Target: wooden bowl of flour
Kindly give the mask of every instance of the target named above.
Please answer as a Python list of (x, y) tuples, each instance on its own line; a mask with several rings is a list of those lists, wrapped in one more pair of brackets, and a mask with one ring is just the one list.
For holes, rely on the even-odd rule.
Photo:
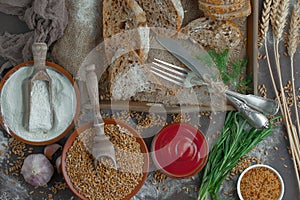
[(23, 98), (24, 91), (22, 86), (32, 73), (34, 61), (30, 61), (19, 64), (6, 73), (0, 83), (0, 123), (6, 130), (10, 134), (16, 139), (28, 144), (35, 145), (45, 145), (53, 143), (61, 139), (74, 127), (74, 123), (78, 118), (80, 105), (79, 100), (79, 90), (71, 75), (62, 67), (51, 62), (46, 62), (47, 71), (52, 80), (52, 98), (54, 114), (52, 127), (47, 133), (34, 133), (30, 132), (25, 128), (23, 120), (24, 115), (26, 115), (24, 107), (27, 102)]

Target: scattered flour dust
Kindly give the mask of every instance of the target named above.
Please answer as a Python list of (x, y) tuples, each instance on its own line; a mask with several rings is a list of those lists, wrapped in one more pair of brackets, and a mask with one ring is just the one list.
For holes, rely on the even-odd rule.
[(27, 189), (23, 186), (22, 187), (21, 183), (16, 180), (13, 179), (9, 176), (4, 173), (1, 173), (0, 176), (0, 189), (1, 187), (0, 198), (2, 200), (27, 200), (32, 199), (28, 194), (28, 193)]
[(21, 185), (21, 183), (20, 183), (4, 173), (4, 168), (2, 165), (4, 161), (7, 157), (8, 149), (8, 138), (0, 131), (0, 181), (0, 200), (24, 200), (31, 199), (28, 194), (28, 192), (26, 188)]
[(47, 69), (47, 71), (52, 80), (52, 89), (53, 115), (53, 124), (52, 129), (45, 134), (42, 132), (30, 132), (24, 127), (23, 122), (23, 117), (26, 113), (26, 100), (23, 99), (23, 95), (29, 91), (22, 91), (24, 88), (23, 83), (27, 81), (33, 71), (32, 65), (27, 67), (23, 67), (11, 75), (5, 84), (1, 92), (1, 110), (7, 131), (9, 132), (8, 128), (12, 130), (15, 134), (24, 139), (36, 142), (40, 142), (45, 141), (52, 139), (56, 137), (66, 130), (66, 129), (71, 123), (75, 115), (77, 102), (76, 98), (76, 94), (74, 88), (72, 84), (65, 76), (54, 70)]
[(8, 140), (0, 130), (0, 167), (3, 161), (6, 157), (7, 150), (8, 146)]

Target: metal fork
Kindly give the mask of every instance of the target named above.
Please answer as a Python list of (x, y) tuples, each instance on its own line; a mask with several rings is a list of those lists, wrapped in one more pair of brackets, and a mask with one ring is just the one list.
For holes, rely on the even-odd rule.
[[(257, 128), (266, 128), (268, 125), (268, 121), (266, 117), (259, 112), (270, 114), (276, 114), (279, 108), (279, 106), (277, 102), (273, 100), (269, 99), (265, 99), (254, 95), (246, 95), (240, 94), (226, 89), (225, 93), (228, 100), (236, 107), (239, 112), (243, 113), (248, 120), (253, 125)], [(203, 85), (204, 81), (197, 75), (192, 71), (186, 68), (179, 66), (174, 65), (161, 60), (155, 59), (156, 62), (152, 62), (155, 66), (151, 66), (151, 72), (160, 77), (171, 82), (183, 87), (189, 88), (198, 85)]]
[[(184, 87), (189, 88), (198, 85), (203, 85), (204, 81), (194, 72), (186, 68), (179, 66), (174, 65), (158, 59), (153, 59), (157, 62), (151, 62), (155, 65), (151, 67), (151, 71), (158, 76), (176, 84)], [(270, 115), (274, 115), (278, 112), (279, 108), (279, 103), (275, 100), (264, 98), (254, 95), (249, 94), (247, 95), (242, 94), (228, 90), (225, 91), (226, 96), (232, 96), (248, 105), (250, 107), (262, 113)]]

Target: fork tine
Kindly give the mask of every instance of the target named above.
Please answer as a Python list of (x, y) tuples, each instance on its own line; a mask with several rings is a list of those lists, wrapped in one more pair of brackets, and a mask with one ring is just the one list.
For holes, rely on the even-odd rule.
[(186, 76), (186, 73), (176, 70), (175, 70), (168, 66), (166, 66), (163, 64), (158, 63), (153, 61), (152, 64), (153, 64), (162, 69), (169, 74), (176, 74), (180, 76)]
[(171, 74), (168, 74), (165, 72), (154, 67), (151, 67), (150, 71), (156, 75), (166, 80), (176, 84), (180, 86), (183, 86), (183, 82), (179, 81), (176, 80), (168, 76)]
[[(173, 74), (172, 73), (173, 70), (169, 70), (169, 68), (160, 64), (156, 63), (157, 62), (153, 62), (151, 63), (155, 65), (153, 66), (151, 66), (151, 68), (162, 74), (171, 78), (176, 79), (179, 81), (184, 82), (186, 78), (187, 74), (179, 72), (178, 71), (177, 75)], [(165, 70), (167, 71), (164, 71)]]
[[(184, 72), (187, 73), (189, 72), (189, 70), (183, 67), (174, 65), (170, 63), (163, 61), (155, 58), (153, 59), (159, 63), (163, 64), (172, 68), (177, 69), (176, 71), (179, 70)], [(176, 73), (175, 71), (174, 73)]]

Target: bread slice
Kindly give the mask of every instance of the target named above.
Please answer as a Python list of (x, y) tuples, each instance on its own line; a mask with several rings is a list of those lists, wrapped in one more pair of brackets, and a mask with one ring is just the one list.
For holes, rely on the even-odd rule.
[(211, 4), (216, 5), (227, 5), (240, 4), (244, 3), (248, 0), (199, 0), (199, 3), (202, 2)]
[(138, 4), (135, 0), (103, 0), (103, 34), (105, 45), (105, 49), (108, 60), (113, 61), (112, 59), (120, 48), (124, 50), (135, 49), (142, 59), (146, 59), (148, 53), (142, 50), (147, 48), (147, 40), (149, 32), (147, 32), (147, 29), (140, 29), (140, 27), (146, 26), (146, 14)]
[(223, 21), (206, 18), (198, 18), (187, 25), (180, 30), (180, 32), (186, 35), (197, 42), (204, 47), (210, 49), (214, 49), (218, 51), (224, 50), (224, 49), (228, 48), (232, 49), (239, 45), (242, 37), (242, 33), (238, 27), (234, 22), (230, 21)]
[(148, 93), (154, 90), (154, 85), (158, 83), (155, 77), (150, 72), (146, 65), (144, 65), (139, 56), (133, 51), (125, 52), (119, 49), (118, 55), (117, 55), (112, 64), (110, 74), (110, 83), (111, 100), (130, 100), (131, 97), (135, 96), (136, 93), (141, 92), (146, 92)]
[(233, 12), (238, 10), (244, 7), (245, 6), (245, 2), (241, 3), (231, 4), (217, 5), (204, 2), (200, 1), (199, 2), (199, 6), (200, 10), (207, 11), (212, 12), (210, 13), (223, 14)]
[(184, 16), (184, 11), (180, 0), (159, 0), (161, 1), (153, 0), (136, 0), (143, 10), (145, 11), (148, 24), (149, 27), (158, 27), (175, 30), (179, 30), (182, 24), (182, 23)]
[[(250, 15), (251, 13), (251, 4), (250, 0), (246, 0), (244, 6), (237, 10), (235, 10), (235, 9), (230, 12), (223, 12), (219, 12), (218, 9), (214, 9), (210, 6), (211, 7), (202, 7), (203, 4), (198, 3), (200, 4), (199, 5), (200, 10), (203, 10), (204, 14), (209, 17), (214, 19), (223, 20), (230, 20), (232, 19), (246, 17)], [(223, 11), (225, 11), (227, 9), (225, 5), (219, 6), (219, 9), (223, 7)], [(231, 5), (235, 5), (237, 4), (233, 4)]]

